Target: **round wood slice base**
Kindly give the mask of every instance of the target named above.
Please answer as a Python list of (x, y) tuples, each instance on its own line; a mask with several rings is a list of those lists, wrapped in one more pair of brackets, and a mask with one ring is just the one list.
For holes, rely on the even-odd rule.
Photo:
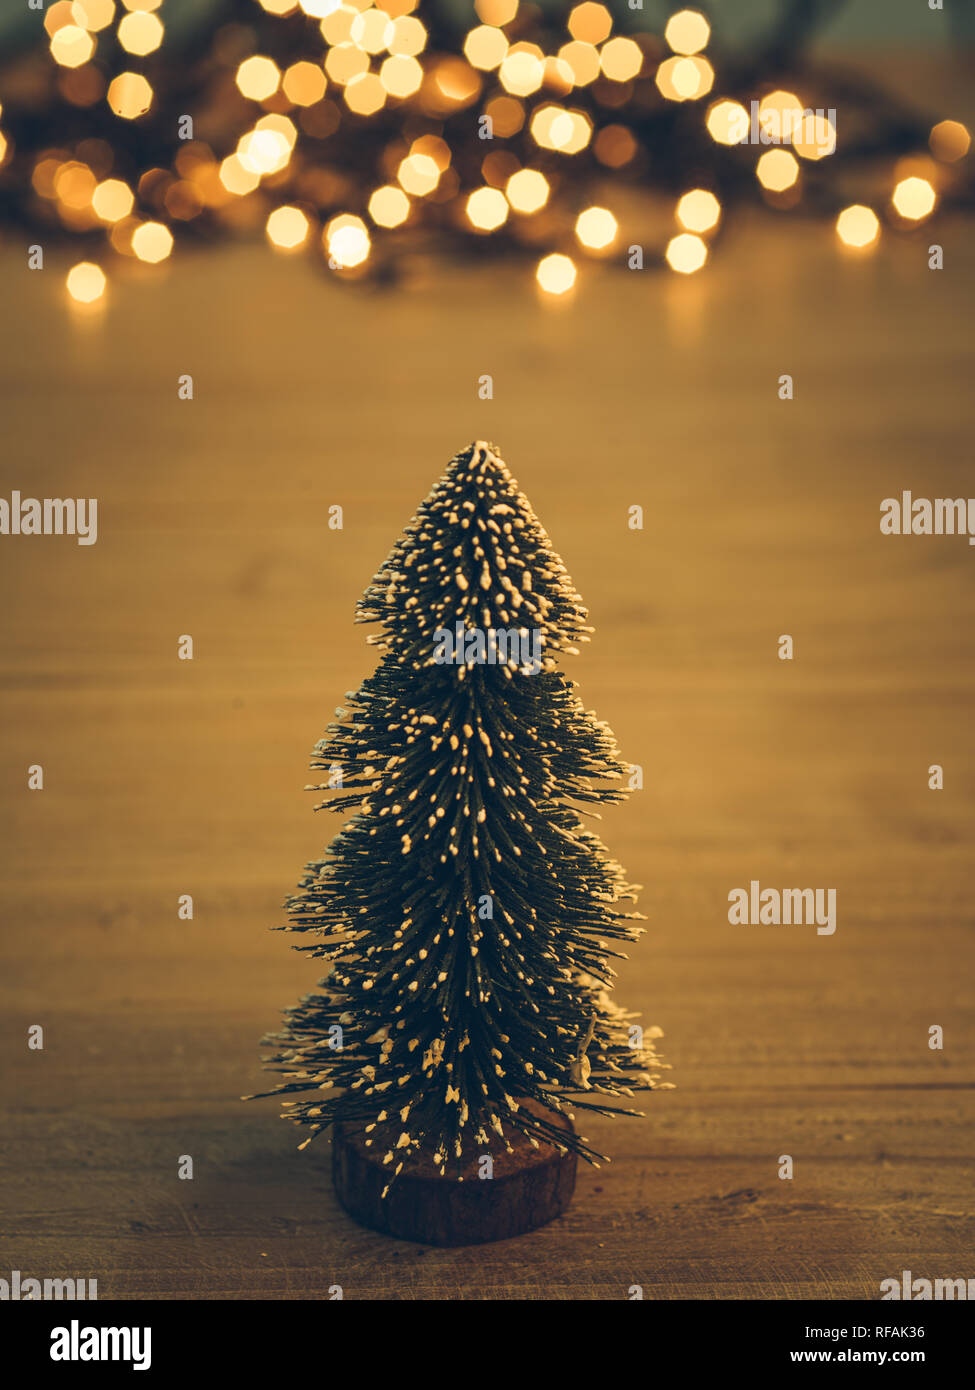
[[(408, 1161), (383, 1200), (381, 1193), (390, 1181), (392, 1166), (381, 1162), (400, 1134), (398, 1127), (385, 1134), (378, 1128), (368, 1136), (336, 1124), (333, 1134), (333, 1176), (336, 1193), (343, 1208), (363, 1225), (392, 1236), (437, 1246), (477, 1244), (514, 1237), (543, 1225), (560, 1215), (569, 1205), (575, 1187), (577, 1156), (545, 1144), (536, 1149), (520, 1132), (508, 1135), (514, 1152), (493, 1145), (484, 1149), (493, 1159), (493, 1178), (478, 1177), (481, 1153), (472, 1153), (459, 1170), (441, 1177), (428, 1155)], [(573, 1133), (571, 1121), (528, 1100), (522, 1106)], [(374, 1140), (367, 1148), (365, 1138)]]

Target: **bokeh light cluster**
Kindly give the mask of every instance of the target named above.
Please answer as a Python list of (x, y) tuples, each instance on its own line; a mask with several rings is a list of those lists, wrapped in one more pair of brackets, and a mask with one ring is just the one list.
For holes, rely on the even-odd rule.
[[(643, 263), (688, 276), (705, 267), (731, 207), (753, 202), (782, 213), (797, 207), (830, 219), (839, 248), (860, 255), (877, 246), (884, 226), (905, 232), (929, 219), (945, 201), (964, 202), (970, 191), (970, 134), (959, 121), (918, 118), (910, 140), (900, 115), (896, 146), (869, 195), (849, 196), (861, 113), (842, 109), (854, 132), (848, 157), (821, 93), (788, 81), (788, 71), (723, 83), (707, 14), (692, 7), (671, 13), (659, 35), (646, 31), (641, 14), (587, 0), (548, 16), (518, 0), (476, 0), (467, 23), (458, 28), (438, 5), (399, 0), (228, 0), (219, 21), (189, 45), (170, 34), (164, 0), (56, 0), (36, 19), (47, 65), (25, 54), (30, 80), (0, 112), (0, 184), (34, 241), (56, 232), (78, 240), (82, 250), (66, 281), (70, 298), (87, 305), (104, 296), (114, 257), (159, 266), (182, 246), (259, 229), (274, 252), (309, 254), (341, 278), (386, 277), (408, 268), (416, 252), (520, 254), (531, 262), (542, 294), (561, 298), (576, 286), (584, 260), (631, 264), (635, 246)], [(648, 236), (633, 193), (669, 207), (670, 232)], [(877, 154), (876, 130), (862, 139)]]

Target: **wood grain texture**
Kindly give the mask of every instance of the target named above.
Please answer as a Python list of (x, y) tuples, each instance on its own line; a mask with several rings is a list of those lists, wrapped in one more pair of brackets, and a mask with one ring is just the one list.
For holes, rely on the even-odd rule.
[[(887, 242), (872, 261), (844, 261), (818, 226), (739, 222), (705, 278), (587, 277), (573, 305), (540, 307), (517, 271), (450, 272), (394, 296), (346, 293), (294, 262), (244, 248), (174, 264), (166, 276), (116, 284), (101, 323), (72, 321), (54, 272), (27, 276), (18, 250), (4, 253), (9, 329), (0, 343), (6, 437), (0, 490), (100, 497), (99, 543), (4, 538), (0, 795), (4, 832), (0, 1127), (0, 1270), (98, 1278), (101, 1297), (311, 1298), (442, 1299), (623, 1299), (639, 1283), (649, 1298), (875, 1297), (889, 1275), (971, 1276), (975, 1239), (972, 1030), (975, 554), (961, 539), (881, 537), (878, 503), (905, 488), (929, 497), (973, 494), (970, 306), (975, 262), (965, 227), (941, 226), (948, 270), (928, 272), (922, 238)], [(355, 600), (450, 454), (476, 436), (498, 442), (590, 607), (598, 636), (570, 672), (644, 774), (645, 789), (605, 817), (600, 833), (643, 889), (649, 931), (621, 970), (617, 997), (663, 1027), (677, 1089), (647, 1098), (645, 1119), (586, 1122), (610, 1166), (580, 1169), (574, 1204), (559, 1221), (511, 1242), (462, 1250), (423, 1249), (359, 1228), (335, 1202), (324, 1139), (303, 1153), (271, 1103), (236, 1099), (262, 1087), (257, 1040), (316, 978), (314, 966), (268, 930), (299, 873), (335, 830), (301, 794), (310, 747), (374, 658), (350, 620)], [(750, 881), (837, 888), (838, 931), (728, 925), (727, 893)], [(197, 399), (177, 402), (176, 377), (193, 372)], [(26, 792), (26, 767), (44, 764), (45, 791)], [(794, 373), (796, 401), (778, 402), (775, 382)], [(45, 1025), (45, 1051), (26, 1050), (29, 1024)], [(176, 661), (179, 634), (194, 635), (196, 660)], [(495, 374), (495, 400), (476, 400), (480, 373)], [(775, 659), (782, 632), (796, 638), (795, 662)], [(945, 765), (945, 791), (928, 791), (927, 767)], [(329, 504), (345, 507), (345, 530), (326, 530)], [(176, 919), (180, 893), (194, 894), (194, 920)], [(631, 504), (645, 507), (644, 532), (626, 529)], [(194, 1181), (177, 1180), (179, 1155), (194, 1157)], [(927, 1048), (931, 1024), (945, 1028), (944, 1051)], [(793, 1180), (778, 1179), (781, 1154), (795, 1159)]]

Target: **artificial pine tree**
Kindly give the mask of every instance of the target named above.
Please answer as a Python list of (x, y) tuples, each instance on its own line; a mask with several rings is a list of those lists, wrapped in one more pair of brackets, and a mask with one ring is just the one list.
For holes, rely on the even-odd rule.
[(555, 659), (588, 638), (587, 614), (543, 528), (494, 447), (479, 441), (455, 456), (357, 605), (357, 621), (377, 624), (381, 660), (316, 747), (312, 767), (328, 773), (329, 806), (350, 817), (321, 860), (310, 863), (289, 907), (288, 931), (307, 934), (312, 944), (297, 947), (329, 962), (319, 990), (288, 1011), (270, 1063), (284, 1073), (285, 1115), (311, 1130), (301, 1147), (332, 1123), (358, 1134), (384, 1164), (383, 1197), (403, 1168), (459, 1178), (471, 1157), (529, 1144), (600, 1159), (564, 1117), (575, 1110), (635, 1114), (606, 1103), (660, 1083), (651, 1029), (641, 1033), (610, 997), (618, 944), (638, 937), (637, 914), (619, 906), (634, 893), (576, 807), (617, 803), (624, 773), (611, 730), (583, 707)]

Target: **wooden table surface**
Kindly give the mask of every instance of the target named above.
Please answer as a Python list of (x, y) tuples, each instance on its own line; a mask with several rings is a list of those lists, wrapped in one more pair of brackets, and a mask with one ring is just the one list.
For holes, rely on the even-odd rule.
[[(823, 226), (768, 218), (735, 225), (706, 273), (692, 279), (610, 271), (587, 275), (571, 305), (540, 305), (523, 270), (435, 268), (429, 280), (391, 295), (347, 291), (296, 262), (244, 245), (116, 284), (101, 318), (77, 318), (63, 303), (61, 267), (30, 275), (16, 246), (2, 253), (9, 323), (0, 343), (5, 442), (0, 494), (98, 496), (99, 541), (3, 537), (1, 789), (4, 840), (0, 1129), (0, 1272), (98, 1278), (99, 1297), (322, 1298), (338, 1283), (348, 1299), (623, 1299), (636, 1283), (648, 1298), (878, 1297), (882, 1278), (975, 1276), (972, 835), (975, 831), (975, 551), (958, 538), (880, 536), (882, 497), (971, 495), (974, 252), (964, 225), (942, 224), (946, 270), (927, 269), (928, 231), (847, 261)], [(581, 1175), (572, 1211), (552, 1226), (504, 1245), (442, 1252), (359, 1230), (335, 1204), (325, 1140), (301, 1153), (273, 1103), (237, 1100), (260, 1086), (259, 1038), (316, 979), (315, 966), (269, 930), (301, 869), (338, 827), (311, 812), (306, 758), (339, 702), (372, 668), (373, 656), (351, 619), (355, 599), (452, 453), (477, 436), (497, 441), (590, 606), (598, 634), (571, 672), (644, 775), (645, 788), (605, 817), (602, 834), (643, 890), (649, 930), (622, 970), (616, 996), (662, 1027), (677, 1089), (648, 1098), (646, 1119), (592, 1122), (587, 1132), (614, 1162)], [(765, 886), (836, 887), (838, 929), (730, 926), (727, 893), (755, 878)], [(193, 373), (195, 400), (177, 400), (177, 376)], [(780, 374), (795, 376), (795, 401), (776, 398)], [(195, 660), (176, 660), (179, 635), (193, 635)], [(27, 791), (27, 766), (40, 763), (45, 790)], [(781, 633), (794, 636), (795, 661), (776, 658)], [(494, 400), (476, 398), (480, 374), (494, 375)], [(944, 791), (927, 789), (931, 763), (944, 765)], [(328, 530), (327, 507), (342, 504), (345, 529)], [(28, 1051), (26, 1028), (40, 1023), (46, 1046)], [(643, 532), (626, 527), (631, 504), (645, 508)], [(194, 896), (194, 920), (176, 918), (183, 893)], [(193, 1156), (194, 1180), (177, 1178), (180, 1155)], [(944, 1028), (944, 1050), (928, 1049), (930, 1026)], [(777, 1176), (782, 1154), (794, 1157), (794, 1179)]]

